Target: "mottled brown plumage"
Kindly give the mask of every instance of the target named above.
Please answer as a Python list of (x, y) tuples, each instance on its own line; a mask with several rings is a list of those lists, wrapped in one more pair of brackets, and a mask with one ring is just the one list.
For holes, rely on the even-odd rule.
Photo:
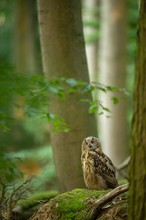
[(81, 158), (83, 173), (85, 183), (88, 189), (104, 189), (115, 188), (118, 184), (117, 180), (116, 179), (116, 171), (114, 166), (112, 162), (102, 151), (101, 143), (99, 142), (98, 138), (94, 137), (87, 137), (89, 138), (85, 138), (82, 143), (82, 153)]

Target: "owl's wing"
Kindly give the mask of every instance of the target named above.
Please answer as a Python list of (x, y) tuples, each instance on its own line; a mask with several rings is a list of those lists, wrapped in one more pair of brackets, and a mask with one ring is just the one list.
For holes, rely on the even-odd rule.
[(114, 166), (112, 162), (103, 152), (99, 151), (98, 153), (92, 155), (93, 158), (94, 156), (94, 164), (95, 174), (100, 174), (100, 176), (102, 176), (104, 180), (105, 180), (108, 187), (109, 188), (115, 188), (118, 184), (117, 180), (116, 179), (116, 171)]

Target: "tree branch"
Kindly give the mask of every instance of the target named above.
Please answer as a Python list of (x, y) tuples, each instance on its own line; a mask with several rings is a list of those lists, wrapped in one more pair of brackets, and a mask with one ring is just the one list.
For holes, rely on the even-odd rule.
[(128, 191), (129, 186), (128, 182), (127, 184), (124, 184), (117, 187), (105, 195), (101, 197), (101, 198), (94, 202), (93, 208), (91, 210), (89, 214), (89, 220), (95, 220), (97, 217), (100, 211), (104, 205), (120, 194), (124, 192)]
[(129, 177), (126, 171), (122, 170), (127, 167), (128, 167), (128, 166), (130, 162), (130, 156), (126, 158), (120, 165), (116, 167), (117, 172), (123, 177), (128, 180), (129, 178)]
[(117, 170), (121, 170), (128, 166), (130, 162), (130, 156), (126, 158), (117, 168)]

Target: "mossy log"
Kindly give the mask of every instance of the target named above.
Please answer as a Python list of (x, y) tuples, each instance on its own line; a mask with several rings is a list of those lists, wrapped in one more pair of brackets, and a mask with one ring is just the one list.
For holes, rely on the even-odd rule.
[(45, 191), (47, 192), (42, 192), (36, 193), (28, 198), (23, 200), (20, 200), (20, 202), (18, 204), (21, 208), (22, 209), (24, 210), (29, 209), (36, 206), (41, 204), (41, 203), (45, 204), (44, 203), (49, 201), (52, 197), (53, 198), (58, 195), (58, 192), (56, 191)]
[[(39, 209), (30, 219), (31, 220), (89, 220), (93, 219), (90, 215), (93, 207), (97, 200), (108, 193), (110, 191), (100, 191), (94, 190), (80, 189), (76, 189), (62, 194), (61, 194), (52, 199), (41, 207)], [(116, 220), (114, 219), (121, 220), (126, 220), (127, 218), (127, 200), (125, 200), (125, 196), (124, 195), (124, 200), (115, 199), (109, 203), (102, 207), (100, 211), (94, 220), (98, 219), (103, 220), (107, 220), (105, 219), (112, 220)]]
[(31, 196), (26, 199), (22, 200), (19, 201), (17, 205), (13, 210), (13, 219), (17, 220), (25, 220), (31, 217), (34, 212), (36, 212), (36, 210), (45, 203), (49, 201), (52, 198), (58, 195), (58, 192), (56, 191), (45, 191), (47, 192), (43, 192), (35, 193), (35, 194)]

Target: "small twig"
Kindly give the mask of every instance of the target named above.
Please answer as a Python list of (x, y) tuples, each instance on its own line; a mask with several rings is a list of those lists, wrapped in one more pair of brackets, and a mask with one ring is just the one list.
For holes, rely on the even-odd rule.
[[(19, 190), (21, 190), (25, 185), (31, 181), (31, 178), (27, 179), (23, 182), (17, 187), (14, 189), (13, 190), (9, 197), (7, 199), (7, 219), (10, 219), (12, 214), (13, 204), (15, 205), (16, 204), (13, 200), (14, 195), (15, 196), (18, 191), (19, 193)], [(24, 191), (21, 191), (23, 192), (27, 191), (24, 189)], [(22, 195), (22, 194), (20, 191), (21, 197)], [(18, 200), (17, 201), (18, 203)]]
[(127, 184), (124, 184), (119, 186), (111, 191), (105, 195), (101, 197), (101, 198), (94, 202), (94, 205), (89, 214), (89, 220), (95, 220), (97, 217), (100, 211), (104, 205), (120, 194), (122, 194), (124, 192), (128, 191), (129, 186), (128, 182)]
[(5, 199), (6, 189), (8, 185), (4, 183), (3, 182), (1, 177), (0, 180), (1, 189), (0, 202), (0, 219), (2, 216), (2, 211), (3, 207), (4, 203), (3, 205)]
[(0, 180), (0, 185), (2, 186), (0, 200), (0, 205), (3, 201), (5, 196), (7, 185), (3, 183), (1, 179)]
[(20, 193), (13, 202), (14, 205), (12, 206), (15, 206), (19, 200), (23, 198), (22, 196), (30, 189), (30, 186), (27, 187), (21, 192)]

